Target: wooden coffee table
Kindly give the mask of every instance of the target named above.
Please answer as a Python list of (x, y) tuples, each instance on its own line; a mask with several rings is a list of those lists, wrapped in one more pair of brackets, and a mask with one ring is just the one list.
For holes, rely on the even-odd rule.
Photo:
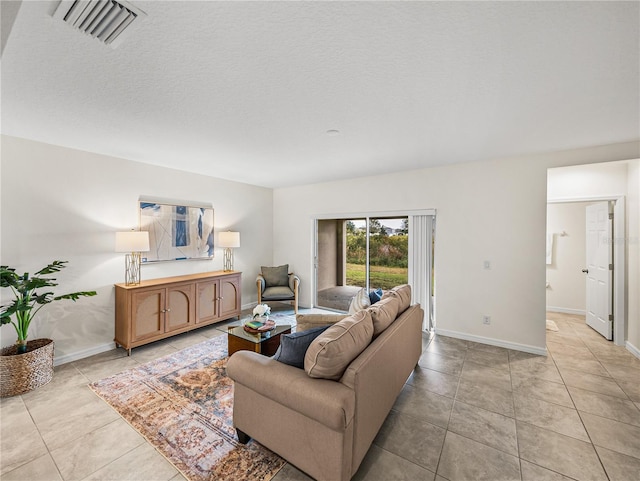
[(255, 334), (245, 331), (243, 325), (239, 326), (227, 326), (228, 344), (228, 352), (229, 356), (240, 350), (247, 350), (256, 352), (266, 356), (271, 356), (275, 354), (280, 344), (280, 335), (291, 333), (291, 325), (276, 325), (273, 330)]

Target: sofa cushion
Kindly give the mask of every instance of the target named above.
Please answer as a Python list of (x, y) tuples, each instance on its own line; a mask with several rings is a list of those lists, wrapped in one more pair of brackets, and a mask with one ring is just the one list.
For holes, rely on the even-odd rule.
[(289, 265), (285, 263), (285, 265), (274, 267), (261, 266), (261, 271), (264, 278), (267, 287), (282, 286), (289, 286), (288, 271)]
[(349, 314), (354, 314), (370, 306), (371, 304), (368, 292), (367, 292), (366, 288), (362, 288), (362, 289), (358, 291), (356, 295), (352, 299), (349, 308)]
[(373, 335), (373, 324), (369, 310), (363, 310), (332, 325), (317, 337), (313, 341), (307, 350), (304, 361), (304, 369), (310, 377), (335, 380), (339, 380), (348, 366), (371, 342)]
[(312, 313), (308, 314), (296, 314), (296, 331), (302, 331), (317, 327), (333, 324), (349, 316), (345, 313), (333, 313), (329, 314)]
[(314, 328), (304, 331), (281, 335), (280, 340), (280, 344), (273, 358), (278, 361), (304, 370), (304, 361), (306, 352), (311, 342), (329, 327), (329, 325)]
[(411, 300), (411, 287), (407, 284), (397, 286), (388, 291), (385, 292), (382, 297), (383, 300), (390, 297), (397, 297), (400, 302), (399, 310), (398, 311), (398, 315), (402, 313), (410, 306)]
[(392, 296), (378, 302), (367, 309), (371, 315), (374, 331), (374, 337), (378, 335), (386, 329), (397, 317), (400, 306), (400, 301), (398, 297)]

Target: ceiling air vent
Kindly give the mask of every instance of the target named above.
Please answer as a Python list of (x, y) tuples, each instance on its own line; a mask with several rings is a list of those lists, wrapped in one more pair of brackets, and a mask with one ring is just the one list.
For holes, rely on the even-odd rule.
[(105, 0), (62, 0), (52, 17), (61, 19), (68, 24), (86, 34), (99, 40), (109, 46), (116, 47), (136, 28), (141, 20), (146, 16), (144, 12), (125, 1)]

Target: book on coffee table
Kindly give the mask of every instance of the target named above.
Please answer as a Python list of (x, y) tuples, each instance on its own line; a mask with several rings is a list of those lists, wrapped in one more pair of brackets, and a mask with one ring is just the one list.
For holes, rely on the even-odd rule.
[(252, 329), (259, 329), (265, 325), (265, 323), (260, 321), (254, 320), (253, 320), (246, 323), (244, 325)]

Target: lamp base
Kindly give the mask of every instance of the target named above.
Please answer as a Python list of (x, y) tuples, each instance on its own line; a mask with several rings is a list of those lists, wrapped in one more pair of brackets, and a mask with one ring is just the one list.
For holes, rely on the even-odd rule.
[(231, 248), (225, 248), (224, 251), (224, 266), (223, 268), (225, 272), (233, 271), (233, 249)]
[(141, 280), (140, 276), (141, 254), (138, 252), (133, 252), (133, 253), (125, 255), (125, 285), (139, 285)]

